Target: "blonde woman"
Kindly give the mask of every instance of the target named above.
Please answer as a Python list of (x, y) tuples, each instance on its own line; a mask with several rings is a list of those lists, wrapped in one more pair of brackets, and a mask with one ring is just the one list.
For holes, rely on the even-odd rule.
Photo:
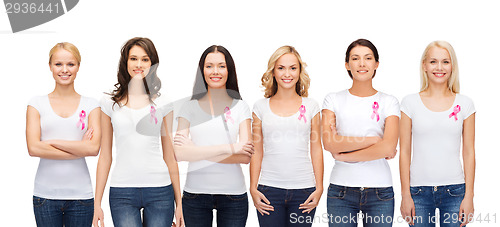
[[(400, 170), (402, 195), (401, 213), (412, 226), (436, 226), (435, 209), (439, 208), (440, 227), (451, 226), (465, 226), (473, 216), (473, 206), (475, 163), (475, 111), (473, 103), (469, 98), (459, 93), (459, 75), (457, 58), (452, 46), (444, 41), (434, 41), (428, 45), (423, 54), (421, 62), (421, 89), (419, 93), (406, 96), (401, 103), (400, 156)], [(461, 164), (460, 155), (461, 142), (462, 148), (463, 170)]]
[(314, 217), (315, 209), (321, 197), (323, 189), (323, 159), (320, 134), (320, 112), (319, 105), (312, 98), (307, 98), (310, 79), (305, 69), (306, 65), (302, 60), (298, 52), (291, 46), (283, 46), (275, 51), (268, 62), (268, 69), (262, 78), (262, 84), (265, 88), (265, 98), (256, 102), (253, 108), (253, 125), (252, 130), (255, 148), (255, 154), (251, 157), (250, 170), (250, 190), (254, 204), (258, 212), (258, 218), (260, 226), (288, 226), (295, 222), (294, 226), (312, 226), (307, 222), (298, 220), (307, 220)]
[(91, 227), (94, 208), (94, 203), (91, 179), (89, 173), (85, 159), (86, 156), (96, 156), (99, 151), (101, 135), (100, 124), (100, 111), (98, 102), (94, 99), (83, 96), (77, 93), (74, 88), (74, 82), (80, 67), (81, 57), (77, 48), (71, 43), (64, 42), (54, 45), (49, 54), (49, 65), (55, 84), (54, 90), (50, 94), (31, 98), (27, 110), (26, 135), (27, 145), (30, 156), (40, 158), (39, 164), (35, 180), (33, 199), (33, 206), (37, 226), (72, 226)]

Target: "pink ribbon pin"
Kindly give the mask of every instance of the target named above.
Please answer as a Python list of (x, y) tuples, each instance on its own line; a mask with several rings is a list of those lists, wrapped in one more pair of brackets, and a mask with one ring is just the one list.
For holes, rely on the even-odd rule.
[(77, 127), (80, 127), (81, 124), (81, 130), (84, 130), (85, 126), (85, 122), (84, 122), (86, 115), (86, 113), (83, 109), (79, 115), (79, 122), (77, 123)]
[(151, 106), (150, 113), (151, 118), (150, 116), (150, 122), (154, 121), (153, 120), (153, 118), (156, 125), (158, 121), (156, 115), (155, 117), (156, 111), (156, 110), (154, 106)]
[(232, 121), (230, 122), (234, 124), (234, 120), (232, 119), (231, 114), (230, 108), (226, 106), (224, 110), (225, 118), (226, 123), (229, 119), (230, 120)]
[(450, 119), (453, 115), (456, 122), (458, 120), (457, 115), (461, 110), (461, 107), (458, 105), (456, 105), (453, 110), (453, 111), (449, 116)]
[(302, 106), (299, 108), (300, 116), (299, 114), (298, 120), (301, 120), (301, 117), (304, 121), (305, 124), (307, 121), (305, 115), (306, 111), (306, 107), (304, 105), (300, 105)]
[(378, 102), (374, 102), (372, 106), (373, 111), (371, 117), (371, 119), (374, 119), (376, 115), (377, 121), (377, 123), (380, 119), (380, 117), (378, 112), (379, 106)]

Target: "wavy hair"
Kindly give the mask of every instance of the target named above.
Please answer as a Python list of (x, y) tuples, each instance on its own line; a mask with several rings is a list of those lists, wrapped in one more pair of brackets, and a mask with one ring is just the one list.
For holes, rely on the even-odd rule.
[(275, 95), (278, 89), (277, 82), (273, 74), (277, 60), (282, 56), (286, 54), (294, 54), (299, 62), (300, 68), (299, 80), (298, 81), (295, 88), (296, 92), (299, 96), (306, 97), (308, 96), (308, 89), (310, 85), (310, 77), (305, 69), (307, 65), (305, 62), (303, 62), (299, 54), (294, 47), (286, 45), (279, 48), (273, 53), (268, 62), (268, 69), (263, 75), (261, 79), (262, 85), (265, 89), (264, 97), (269, 98)]
[(157, 51), (153, 43), (150, 39), (141, 37), (136, 37), (127, 41), (122, 47), (117, 76), (118, 82), (114, 85), (115, 89), (109, 94), (114, 102), (114, 104), (123, 105), (119, 102), (128, 96), (128, 89), (129, 83), (132, 77), (128, 72), (128, 61), (130, 49), (134, 46), (138, 46), (144, 49), (148, 56), (151, 62), (151, 66), (147, 75), (143, 79), (142, 78), (146, 93), (149, 97), (149, 101), (153, 103), (152, 99), (161, 95), (159, 91), (161, 87), (161, 82), (157, 75), (157, 68), (159, 63), (159, 59)]

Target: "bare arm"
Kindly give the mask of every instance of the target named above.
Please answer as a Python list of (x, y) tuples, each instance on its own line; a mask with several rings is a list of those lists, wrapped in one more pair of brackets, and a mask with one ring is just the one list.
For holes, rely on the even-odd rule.
[(94, 156), (98, 155), (100, 146), (101, 135), (100, 118), (101, 113), (100, 108), (94, 108), (90, 113), (88, 119), (88, 125), (87, 129), (92, 130), (92, 138), (89, 140), (74, 141), (60, 140), (51, 140), (45, 142), (56, 148), (67, 152), (80, 157), (90, 156)]
[(316, 190), (323, 191), (323, 183), (324, 169), (323, 152), (321, 144), (321, 137), (320, 135), (321, 131), (321, 127), (320, 112), (312, 119), (311, 126), (310, 144), (311, 154), (311, 158), (316, 184)]
[(31, 106), (28, 106), (27, 110), (26, 119), (26, 137), (28, 152), (30, 156), (34, 157), (38, 157), (48, 159), (65, 160), (76, 159), (80, 158), (80, 157), (67, 152), (56, 148), (47, 143), (41, 142), (41, 131), (40, 116), (38, 110)]
[(329, 110), (324, 109), (322, 112), (322, 137), (324, 149), (335, 155), (342, 152), (348, 152), (363, 149), (375, 144), (381, 139), (377, 137), (355, 137), (341, 136), (336, 133), (335, 125), (336, 119), (335, 113)]
[(465, 191), (465, 195), (460, 207), (460, 217), (464, 216), (465, 222), (460, 225), (462, 226), (466, 225), (473, 216), (474, 209), (473, 202), (474, 192), (475, 170), (475, 113), (464, 120), (463, 127), (463, 159), (465, 179), (466, 190)]
[(171, 138), (173, 117), (173, 112), (169, 112), (163, 119), (162, 132), (161, 140), (163, 153), (163, 158), (168, 168), (169, 173), (173, 188), (174, 192), (174, 197), (176, 205), (176, 210), (175, 214), (177, 226), (181, 226), (181, 223), (183, 223), (182, 208), (182, 201), (180, 185), (179, 169), (174, 153), (173, 142)]
[(184, 118), (180, 117), (178, 123), (178, 128), (177, 133), (174, 139), (174, 150), (177, 160), (182, 161), (193, 161), (208, 160), (221, 155), (231, 155), (235, 153), (240, 154), (244, 154), (250, 157), (253, 150), (253, 146), (250, 141), (244, 144), (240, 143), (234, 144), (227, 144), (208, 146), (197, 146), (192, 143), (188, 137), (189, 133), (189, 129), (190, 123)]
[(410, 187), (410, 171), (411, 157), (412, 131), (412, 120), (403, 112), (401, 112), (400, 131), (400, 161), (399, 165), (401, 186), (401, 190), (402, 198), (400, 210), (403, 217), (407, 220), (410, 225), (414, 225), (413, 219), (415, 218), (415, 208), (413, 200), (411, 196)]
[(110, 117), (103, 113), (101, 113), (101, 129), (102, 133), (101, 140), (101, 150), (98, 161), (96, 175), (96, 188), (95, 192), (94, 213), (94, 221), (93, 219), (94, 226), (98, 226), (97, 223), (100, 219), (102, 225), (104, 216), (101, 206), (102, 199), (112, 163), (112, 148), (113, 134), (113, 130)]
[(380, 159), (389, 157), (391, 158), (395, 156), (396, 148), (398, 140), (399, 134), (399, 116), (388, 116), (385, 121), (385, 126), (384, 135), (382, 140), (373, 145), (363, 149), (352, 152), (346, 153), (341, 153), (333, 157), (337, 159), (337, 160), (351, 162), (368, 161)]

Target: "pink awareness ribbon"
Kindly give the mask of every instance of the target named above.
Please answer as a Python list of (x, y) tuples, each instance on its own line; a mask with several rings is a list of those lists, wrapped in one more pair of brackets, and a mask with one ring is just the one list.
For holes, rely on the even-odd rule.
[(151, 118), (150, 116), (150, 122), (154, 121), (153, 120), (153, 118), (156, 125), (158, 121), (158, 120), (156, 116), (155, 117), (156, 111), (156, 110), (154, 106), (151, 106), (150, 113)]
[(378, 112), (379, 106), (378, 102), (374, 102), (372, 106), (373, 112), (372, 111), (371, 119), (374, 119), (375, 115), (377, 119), (377, 123), (380, 119), (380, 117)]
[(301, 117), (304, 121), (305, 124), (307, 121), (305, 115), (306, 111), (306, 107), (303, 105), (301, 105), (299, 109), (300, 114), (298, 118), (298, 120), (301, 120)]
[(231, 118), (231, 113), (230, 108), (226, 106), (224, 110), (225, 118), (226, 123), (229, 119), (230, 120), (232, 121), (230, 122), (234, 124), (234, 121), (232, 117)]
[(86, 113), (83, 109), (79, 115), (79, 122), (77, 123), (77, 127), (80, 127), (81, 124), (81, 130), (84, 130), (85, 126), (85, 122), (84, 122), (86, 115)]
[(457, 115), (461, 110), (461, 107), (458, 105), (456, 105), (453, 110), (453, 111), (449, 116), (450, 119), (453, 115), (456, 122), (458, 120)]

